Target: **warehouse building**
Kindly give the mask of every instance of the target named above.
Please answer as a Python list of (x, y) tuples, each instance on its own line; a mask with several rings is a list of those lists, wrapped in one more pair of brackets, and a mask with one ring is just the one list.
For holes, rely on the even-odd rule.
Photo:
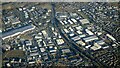
[(35, 29), (35, 26), (29, 25), (16, 29), (3, 33), (2, 32), (2, 37), (3, 41), (4, 39), (16, 36), (20, 34), (24, 34), (24, 33), (29, 31)]

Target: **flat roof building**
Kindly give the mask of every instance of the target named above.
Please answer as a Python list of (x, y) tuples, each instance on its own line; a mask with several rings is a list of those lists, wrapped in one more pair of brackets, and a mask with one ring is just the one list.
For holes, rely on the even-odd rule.
[(64, 43), (64, 40), (62, 39), (58, 39), (56, 40), (58, 45), (60, 45)]
[(85, 46), (86, 44), (81, 40), (80, 40), (76, 42), (79, 46), (80, 43), (80, 45)]
[(73, 24), (73, 23), (69, 18), (68, 22), (71, 24)]
[(96, 50), (100, 49), (101, 47), (99, 44), (95, 43), (93, 44), (95, 45), (90, 48), (95, 51)]
[(89, 42), (95, 40), (99, 39), (97, 38), (99, 37), (92, 35), (94, 36), (91, 36), (83, 38), (83, 39), (85, 42)]
[(77, 20), (73, 18), (71, 19), (75, 24), (77, 21)]
[(48, 37), (48, 35), (46, 31), (44, 30), (40, 32), (42, 32), (44, 36), (44, 37)]
[(71, 51), (68, 49), (63, 49), (62, 52), (65, 53), (69, 53)]
[(90, 35), (94, 35), (93, 32), (89, 31), (91, 30), (85, 29), (86, 33)]
[(87, 19), (83, 19), (79, 21), (84, 25), (85, 24), (91, 23), (87, 20)]

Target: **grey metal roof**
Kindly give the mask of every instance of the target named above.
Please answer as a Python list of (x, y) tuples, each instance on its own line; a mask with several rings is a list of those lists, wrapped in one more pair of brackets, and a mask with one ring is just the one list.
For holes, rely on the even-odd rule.
[(21, 32), (28, 29), (33, 28), (33, 26), (32, 25), (29, 25), (16, 29), (8, 31), (9, 32), (2, 33), (2, 37), (4, 37), (17, 33), (17, 32)]

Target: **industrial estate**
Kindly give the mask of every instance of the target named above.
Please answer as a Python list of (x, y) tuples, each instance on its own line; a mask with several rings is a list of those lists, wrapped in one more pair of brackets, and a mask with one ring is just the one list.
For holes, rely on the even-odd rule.
[(2, 52), (1, 54), (2, 56), (2, 67), (5, 68), (11, 67), (14, 68), (26, 68), (33, 67), (31, 68), (46, 66), (44, 67), (51, 66), (61, 66), (67, 68), (65, 67), (74, 66), (82, 66), (80, 67), (89, 66), (107, 67), (114, 66), (119, 67), (120, 61), (120, 49), (119, 51), (120, 45), (120, 30), (119, 13), (118, 15), (119, 10), (118, 3), (96, 2), (85, 2), (87, 3), (77, 2), (78, 3), (71, 2), (69, 3), (65, 2), (53, 3), (55, 2), (50, 3), (28, 2), (12, 2), (8, 3), (3, 3), (2, 6), (2, 21), (0, 24), (2, 27), (1, 26), (0, 31), (2, 42), (1, 48)]

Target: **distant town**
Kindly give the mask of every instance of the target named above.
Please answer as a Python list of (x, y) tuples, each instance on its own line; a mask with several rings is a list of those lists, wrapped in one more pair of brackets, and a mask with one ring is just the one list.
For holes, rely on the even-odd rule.
[(120, 34), (119, 7), (119, 3), (115, 2), (114, 3), (104, 2), (56, 2), (58, 3), (52, 2), (43, 2), (39, 3), (35, 2), (11, 2), (9, 3), (2, 3), (2, 21), (0, 24), (2, 26), (0, 29), (0, 36), (1, 34), (2, 43), (1, 48), (2, 52), (1, 54), (2, 58), (1, 63), (2, 61), (2, 68), (20, 68), (39, 67), (37, 68), (44, 66), (44, 67), (53, 66), (67, 67), (72, 66), (77, 66), (84, 67), (88, 66), (109, 67), (113, 66), (120, 67), (120, 49), (119, 51), (120, 45)]

